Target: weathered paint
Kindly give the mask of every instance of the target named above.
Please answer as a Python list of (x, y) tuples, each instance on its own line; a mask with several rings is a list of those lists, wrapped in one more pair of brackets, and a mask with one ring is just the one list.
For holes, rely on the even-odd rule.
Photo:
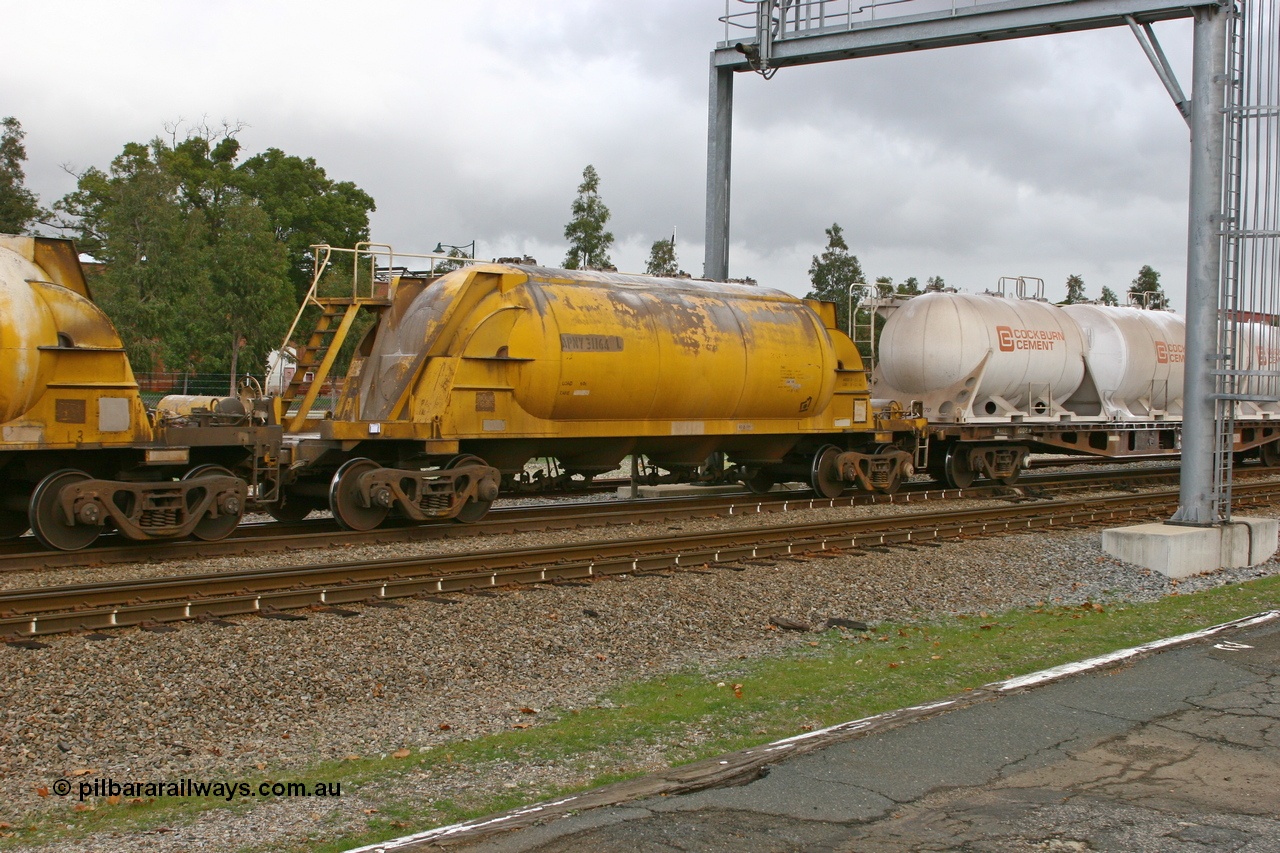
[(0, 449), (72, 448), (81, 445), (119, 446), (150, 440), (153, 433), (119, 337), (107, 316), (91, 301), (71, 241), (0, 235), (0, 425)]
[[(357, 378), (360, 419), (389, 419), (398, 401), (409, 399), (408, 417), (429, 418), (446, 410), (461, 432), (482, 425), (474, 414), (510, 411), (508, 432), (546, 432), (545, 422), (627, 421), (653, 423), (657, 432), (672, 434), (676, 422), (712, 420), (745, 421), (806, 419), (827, 409), (837, 389), (837, 352), (819, 318), (801, 301), (777, 291), (716, 283), (587, 272), (479, 266), (447, 275), (405, 302), (399, 299), (385, 316), (367, 357), (353, 365), (351, 376)], [(475, 412), (464, 412), (459, 397), (442, 400), (439, 391), (466, 388)], [(356, 394), (337, 410), (340, 417), (355, 413)]]
[(49, 366), (37, 347), (56, 343), (57, 332), (45, 303), (34, 292), (27, 280), (43, 278), (43, 273), (25, 258), (12, 252), (0, 251), (0, 363), (0, 422), (9, 422), (27, 412), (44, 386)]

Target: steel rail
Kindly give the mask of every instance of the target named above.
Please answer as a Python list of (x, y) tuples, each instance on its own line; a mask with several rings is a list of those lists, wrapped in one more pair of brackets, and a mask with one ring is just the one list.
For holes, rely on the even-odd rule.
[[(305, 566), (236, 573), (219, 573), (0, 592), (0, 635), (27, 637), (85, 629), (98, 629), (208, 617), (259, 614), (279, 610), (483, 590), (504, 586), (708, 566), (752, 559), (842, 552), (848, 549), (935, 542), (942, 539), (1160, 515), (1178, 502), (1176, 490), (1153, 493), (952, 511), (674, 535), (655, 539), (624, 539), (554, 547)], [(1271, 503), (1280, 495), (1280, 483), (1258, 483), (1238, 489), (1239, 502)]]
[(487, 518), (475, 524), (386, 525), (370, 531), (344, 531), (327, 518), (289, 523), (244, 524), (227, 539), (213, 542), (190, 540), (137, 543), (119, 540), (80, 551), (70, 552), (41, 550), (31, 537), (0, 546), (0, 572), (86, 567), (125, 563), (242, 555), (344, 545), (419, 541), (521, 532), (532, 528), (552, 530), (660, 520), (679, 517), (749, 514), (862, 505), (903, 503), (1010, 495), (1012, 490), (1057, 487), (1067, 488), (1113, 482), (1152, 483), (1177, 477), (1177, 467), (1025, 476), (1013, 487), (987, 483), (966, 489), (938, 488), (932, 483), (909, 484), (894, 495), (852, 493), (831, 499), (814, 497), (808, 490), (755, 495), (744, 492), (728, 495), (652, 498), (613, 502), (578, 502), (555, 505), (508, 507), (494, 509)]

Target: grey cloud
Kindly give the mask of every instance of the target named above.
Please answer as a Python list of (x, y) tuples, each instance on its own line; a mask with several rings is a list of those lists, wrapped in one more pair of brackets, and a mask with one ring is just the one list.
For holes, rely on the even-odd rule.
[[(623, 267), (641, 267), (650, 242), (679, 228), (681, 265), (700, 273), (705, 177), (708, 55), (722, 35), (723, 0), (655, 0), (641, 4), (578, 0), (571, 3), (385, 4), (367, 26), (378, 38), (365, 42), (346, 31), (318, 44), (304, 43), (279, 7), (231, 3), (223, 13), (192, 3), (187, 11), (202, 16), (198, 35), (182, 31), (183, 14), (151, 15), (145, 42), (103, 17), (77, 53), (94, 91), (75, 84), (76, 75), (27, 80), (20, 70), (36, 60), (18, 51), (0, 58), (0, 71), (19, 82), (3, 114), (17, 114), (28, 131), (29, 181), (47, 204), (71, 188), (58, 163), (106, 166), (126, 141), (148, 139), (177, 117), (243, 120), (246, 151), (273, 146), (316, 159), (336, 179), (354, 181), (378, 199), (373, 236), (409, 251), (477, 239), (483, 254), (527, 252), (550, 264), (564, 257), (562, 231), (583, 165), (597, 165)], [(1156, 263), (1173, 289), (1180, 287), (1179, 255), (1185, 240), (1186, 130), (1129, 33), (1117, 30), (783, 70), (769, 83), (752, 74), (736, 76), (731, 269), (803, 292), (809, 256), (821, 249), (824, 226), (840, 221), (871, 274), (932, 276), (983, 284), (995, 273), (1042, 271), (1051, 280), (1081, 271), (1093, 287), (1127, 282), (1142, 263)], [(124, 55), (178, 44), (187, 49), (163, 51), (167, 72), (139, 91)], [(1185, 68), (1190, 28), (1171, 23), (1157, 28), (1176, 66)], [(321, 2), (314, 5), (321, 35), (346, 7)], [(253, 13), (262, 25), (245, 39), (233, 38), (235, 17)], [(31, 8), (27, 27), (64, 13)], [(224, 74), (208, 74), (208, 56), (217, 56)]]

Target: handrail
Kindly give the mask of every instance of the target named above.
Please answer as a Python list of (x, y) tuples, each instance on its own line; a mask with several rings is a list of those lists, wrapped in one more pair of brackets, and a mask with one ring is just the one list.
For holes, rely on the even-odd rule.
[[(321, 280), (326, 270), (336, 262), (335, 254), (346, 254), (352, 257), (352, 271), (351, 298), (355, 301), (375, 298), (375, 288), (380, 284), (389, 284), (396, 274), (396, 270), (403, 270), (402, 274), (408, 273), (407, 267), (397, 267), (396, 260), (425, 260), (430, 262), (427, 276), (435, 275), (436, 265), (441, 262), (459, 263), (466, 265), (483, 262), (475, 258), (460, 257), (437, 253), (399, 253), (389, 244), (361, 241), (352, 248), (338, 247), (327, 244), (313, 244), (310, 248), (313, 260), (313, 275), (311, 284), (300, 305), (281, 345), (279, 352), (287, 352), (307, 307), (311, 305), (324, 307), (317, 295)], [(366, 297), (360, 293), (360, 274), (362, 258), (367, 258), (369, 263), (369, 293)], [(380, 267), (377, 261), (385, 257), (385, 265)]]
[[(867, 343), (866, 365), (873, 370), (876, 359), (876, 344), (875, 325), (876, 309), (880, 305), (881, 293), (886, 293), (891, 300), (894, 290), (893, 286), (882, 282), (869, 283), (863, 282), (854, 282), (848, 287), (849, 311), (848, 322), (850, 339), (854, 344)], [(854, 292), (859, 292), (858, 303), (859, 308), (865, 307), (868, 315), (867, 336), (861, 339), (857, 332), (865, 327), (857, 323), (857, 311), (854, 306)]]
[[(858, 24), (885, 19), (884, 10), (889, 7), (923, 4), (926, 0), (872, 0), (856, 3), (851, 0), (725, 0), (725, 14), (718, 19), (724, 26), (724, 42), (731, 40), (731, 29), (752, 31), (762, 48), (769, 41), (833, 31), (851, 30)], [(950, 0), (950, 13), (954, 16), (960, 9), (982, 5), (982, 0)], [(939, 0), (927, 0), (930, 8), (921, 12), (938, 12)], [(903, 17), (917, 10), (909, 8), (887, 17)], [(734, 12), (732, 2), (751, 7), (747, 10)]]
[[(1017, 294), (1020, 299), (1044, 300), (1044, 282), (1041, 278), (1029, 276), (1019, 276), (1017, 284)], [(1034, 292), (1032, 296), (1027, 296), (1027, 285), (1034, 282)]]
[[(1044, 301), (1044, 279), (1032, 276), (1001, 276), (998, 280), (996, 293), (1001, 296), (1006, 296), (1006, 282), (1011, 282), (1016, 298), (1025, 300)], [(1031, 284), (1032, 295), (1028, 295), (1028, 288)]]
[(1149, 310), (1157, 310), (1151, 308), (1151, 303), (1159, 300), (1162, 304), (1168, 301), (1166, 295), (1158, 291), (1144, 291), (1140, 292), (1131, 292), (1127, 293), (1127, 307), (1131, 307)]

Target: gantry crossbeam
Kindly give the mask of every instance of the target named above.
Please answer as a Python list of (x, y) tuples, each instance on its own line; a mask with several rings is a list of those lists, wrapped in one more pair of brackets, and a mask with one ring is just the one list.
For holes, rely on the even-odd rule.
[[(970, 44), (1128, 25), (1127, 16), (1142, 24), (1190, 17), (1195, 6), (1220, 5), (1214, 0), (1192, 0), (1178, 3), (1167, 0), (1011, 0), (927, 13), (824, 26), (811, 26), (788, 31), (773, 40), (769, 67), (782, 67)], [(752, 70), (750, 59), (735, 46), (754, 44), (758, 39), (744, 30), (744, 37), (721, 42), (712, 54), (715, 67), (738, 71)]]

